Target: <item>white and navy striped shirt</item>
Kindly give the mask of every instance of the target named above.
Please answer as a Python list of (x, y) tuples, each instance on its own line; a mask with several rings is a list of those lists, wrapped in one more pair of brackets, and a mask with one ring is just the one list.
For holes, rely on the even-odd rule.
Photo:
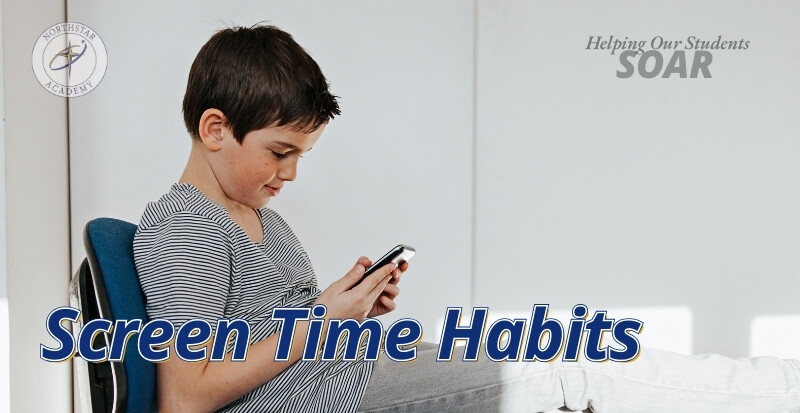
[[(277, 332), (280, 324), (271, 317), (274, 309), (281, 307), (310, 307), (320, 293), (309, 257), (288, 225), (277, 213), (268, 208), (257, 210), (264, 228), (264, 240), (260, 243), (253, 242), (222, 206), (212, 201), (193, 185), (178, 182), (158, 201), (149, 203), (143, 215), (134, 240), (134, 258), (150, 319), (167, 319), (177, 327), (191, 319), (206, 319), (213, 327), (219, 319), (244, 319), (250, 324), (252, 344)], [(356, 411), (372, 372), (372, 362), (305, 362), (296, 363), (265, 384), (220, 410), (226, 412), (338, 412)]]

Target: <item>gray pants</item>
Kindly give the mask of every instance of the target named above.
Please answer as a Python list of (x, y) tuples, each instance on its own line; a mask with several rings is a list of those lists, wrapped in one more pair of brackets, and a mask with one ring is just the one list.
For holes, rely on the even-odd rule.
[(417, 360), (410, 362), (394, 362), (383, 355), (377, 363), (359, 410), (363, 412), (519, 412), (593, 411), (597, 413), (688, 412), (737, 412), (748, 413), (785, 412), (800, 413), (800, 362), (767, 357), (732, 359), (715, 355), (688, 356), (663, 351), (644, 349), (635, 361), (626, 363), (612, 362), (494, 362), (482, 355), (477, 362), (461, 362), (463, 347), (456, 348), (452, 362), (436, 362), (437, 345), (422, 342), (417, 348)]

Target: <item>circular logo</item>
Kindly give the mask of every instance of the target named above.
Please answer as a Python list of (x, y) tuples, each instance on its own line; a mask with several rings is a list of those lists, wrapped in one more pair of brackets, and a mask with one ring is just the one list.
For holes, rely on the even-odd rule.
[(99, 84), (105, 73), (107, 65), (107, 54), (105, 46), (101, 38), (94, 30), (83, 24), (73, 22), (57, 23), (45, 30), (37, 40), (32, 53), (32, 63), (34, 74), (41, 85), (52, 94), (63, 97), (78, 97), (87, 94)]

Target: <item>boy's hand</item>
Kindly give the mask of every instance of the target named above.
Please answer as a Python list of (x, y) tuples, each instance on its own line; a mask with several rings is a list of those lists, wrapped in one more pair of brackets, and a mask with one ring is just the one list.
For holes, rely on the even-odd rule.
[[(383, 300), (381, 296), (392, 278), (396, 268), (395, 264), (389, 264), (379, 269), (363, 280), (360, 284), (353, 287), (362, 278), (366, 268), (372, 263), (365, 257), (361, 257), (353, 268), (343, 277), (329, 286), (317, 299), (315, 304), (324, 304), (327, 309), (326, 318), (338, 318), (343, 319), (350, 318), (362, 321), (371, 314), (376, 301)], [(400, 292), (395, 285), (390, 291), (394, 298)], [(392, 297), (389, 301), (393, 301)]]
[(368, 314), (368, 317), (376, 317), (393, 311), (396, 307), (395, 299), (399, 294), (400, 291), (397, 285), (400, 281), (402, 275), (408, 268), (408, 262), (402, 262), (399, 267), (395, 268), (391, 273), (393, 278), (388, 282), (383, 291), (374, 302), (372, 307)]

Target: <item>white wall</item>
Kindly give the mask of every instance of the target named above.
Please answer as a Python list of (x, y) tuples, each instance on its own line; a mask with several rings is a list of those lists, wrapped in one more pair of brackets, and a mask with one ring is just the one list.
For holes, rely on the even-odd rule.
[[(90, 25), (105, 39), (110, 66), (102, 85), (87, 96), (70, 102), (73, 268), (83, 256), (79, 229), (91, 217), (106, 215), (137, 221), (146, 202), (160, 196), (179, 175), (190, 146), (181, 121), (180, 104), (191, 59), (215, 28), (267, 20), (291, 32), (320, 63), (342, 101), (343, 116), (329, 126), (322, 141), (302, 162), (299, 177), (271, 205), (289, 220), (313, 257), (322, 285), (333, 281), (361, 253), (375, 257), (399, 241), (417, 246), (419, 254), (404, 282), (399, 310), (392, 316), (421, 318), (429, 338), (438, 336), (436, 323), (448, 305), (489, 305), (499, 313), (527, 313), (534, 303), (549, 303), (560, 313), (580, 302), (618, 317), (642, 317), (647, 328), (643, 341), (649, 345), (686, 352), (717, 352), (733, 356), (749, 355), (755, 317), (800, 314), (795, 296), (800, 287), (797, 228), (798, 192), (797, 81), (792, 71), (798, 61), (793, 22), (798, 6), (785, 3), (681, 3), (634, 9), (622, 1), (596, 5), (505, 1), (479, 2), (478, 15), (467, 2), (300, 3), (296, 2), (171, 3), (152, 13), (156, 3), (69, 2), (69, 18)], [(616, 55), (585, 49), (589, 36), (626, 36), (637, 39), (719, 35), (751, 41), (748, 51), (715, 51), (711, 79), (617, 79), (614, 72), (621, 68)], [(402, 182), (401, 195), (385, 182)]]
[(71, 362), (47, 363), (39, 359), (39, 343), (50, 343), (44, 327), (46, 317), (53, 308), (67, 304), (67, 284), (70, 276), (69, 255), (69, 226), (67, 134), (67, 101), (49, 93), (39, 85), (32, 72), (31, 53), (34, 43), (43, 30), (64, 19), (64, 3), (45, 0), (31, 1), (3, 0), (3, 66), (6, 187), (5, 185), (9, 321), (10, 345), (10, 412), (71, 412)]
[[(508, 311), (530, 311), (531, 302), (546, 302), (563, 311), (580, 301), (595, 309), (618, 307), (617, 316), (626, 317), (625, 307), (665, 308), (665, 314), (690, 312), (691, 324), (672, 323), (673, 336), (691, 337), (693, 353), (716, 352), (739, 357), (750, 353), (751, 320), (758, 315), (800, 314), (800, 231), (800, 127), (799, 34), (795, 24), (800, 13), (797, 2), (659, 2), (641, 6), (628, 2), (580, 3), (489, 1), (480, 3), (478, 32), (477, 261), (476, 303)], [(617, 79), (615, 72), (622, 69), (616, 54), (586, 49), (590, 35), (649, 39), (657, 35), (676, 40), (692, 36), (750, 40), (749, 50), (713, 52), (712, 79)], [(797, 324), (787, 324), (797, 335)], [(652, 331), (645, 318), (646, 334)]]
[[(9, 380), (10, 376), (9, 369), (9, 345), (7, 276), (6, 217), (5, 211), (6, 207), (5, 180), (5, 145), (4, 120), (0, 125), (0, 412), (7, 412), (10, 408)], [(0, 53), (0, 115), (4, 119), (4, 114), (2, 53)], [(0, 7), (0, 44), (2, 44), (2, 7)]]

